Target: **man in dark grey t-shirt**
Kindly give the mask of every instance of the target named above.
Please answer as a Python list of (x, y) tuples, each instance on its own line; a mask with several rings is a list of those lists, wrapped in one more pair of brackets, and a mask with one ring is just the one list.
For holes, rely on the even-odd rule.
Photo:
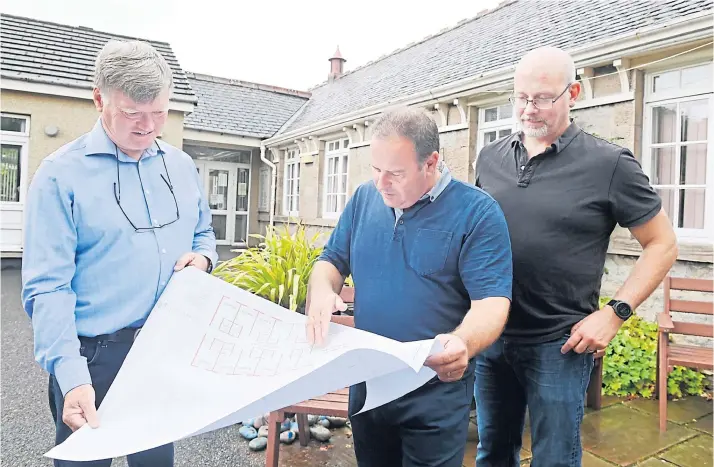
[[(505, 214), (512, 244), (513, 268), (513, 298), (509, 320), (501, 338), (477, 357), (475, 385), (480, 440), (476, 465), (481, 466), (518, 466), (526, 405), (531, 419), (533, 466), (581, 466), (580, 424), (583, 416), (584, 397), (593, 363), (593, 352), (606, 347), (627, 318), (653, 292), (677, 258), (676, 238), (658, 196), (631, 151), (588, 134), (570, 120), (569, 112), (580, 92), (572, 59), (562, 50), (544, 46), (525, 55), (516, 68), (512, 101), (522, 131), (488, 145), (480, 152), (476, 167), (476, 184), (496, 199)], [(643, 247), (643, 253), (611, 303), (600, 309), (598, 302), (609, 237), (617, 224), (627, 228)]]

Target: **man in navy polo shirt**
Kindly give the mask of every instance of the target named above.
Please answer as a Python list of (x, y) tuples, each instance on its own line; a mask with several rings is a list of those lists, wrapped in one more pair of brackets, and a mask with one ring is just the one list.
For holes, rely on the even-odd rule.
[[(677, 252), (675, 235), (658, 196), (630, 151), (586, 133), (568, 118), (580, 92), (572, 59), (562, 50), (546, 46), (528, 53), (516, 67), (512, 103), (523, 130), (483, 148), (476, 163), (476, 183), (497, 200), (507, 219), (513, 250), (513, 301), (509, 320), (501, 338), (477, 357), (475, 379), (479, 437), (477, 467), (517, 467), (527, 405), (530, 419), (533, 458), (531, 466), (564, 467), (581, 466), (580, 426), (583, 415), (584, 398), (593, 364), (593, 353), (606, 347), (627, 318), (654, 290), (675, 261)], [(600, 309), (598, 302), (602, 275), (610, 236), (616, 224), (628, 228), (644, 249), (629, 276), (609, 304)]]
[[(429, 358), (425, 364), (437, 372), (437, 376), (420, 388), (385, 405), (351, 418), (356, 456), (360, 466), (421, 466), (460, 467), (463, 460), (473, 385), (473, 357), (499, 337), (507, 319), (511, 296), (512, 266), (509, 236), (503, 214), (494, 199), (480, 189), (453, 179), (447, 169), (439, 172), (439, 135), (437, 125), (421, 110), (406, 108), (387, 113), (375, 124), (371, 145), (373, 181), (360, 185), (347, 204), (311, 276), (308, 294), (308, 339), (319, 344), (325, 339), (332, 312), (346, 308), (338, 296), (346, 276), (352, 274), (355, 285), (355, 324), (357, 328), (400, 341), (413, 341), (438, 337), (445, 350)], [(362, 409), (365, 398), (364, 384), (350, 389), (350, 415)]]

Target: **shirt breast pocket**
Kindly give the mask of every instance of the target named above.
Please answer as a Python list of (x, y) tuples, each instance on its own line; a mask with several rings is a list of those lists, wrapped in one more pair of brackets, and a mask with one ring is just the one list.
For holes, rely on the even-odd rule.
[(444, 231), (418, 228), (411, 250), (408, 254), (408, 263), (411, 268), (421, 276), (428, 276), (440, 272), (445, 266), (453, 233), (448, 231)]

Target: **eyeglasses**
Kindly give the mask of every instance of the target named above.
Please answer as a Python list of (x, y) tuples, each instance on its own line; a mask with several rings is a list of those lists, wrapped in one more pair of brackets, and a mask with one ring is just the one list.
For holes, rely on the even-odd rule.
[(176, 210), (176, 218), (169, 222), (160, 225), (147, 227), (137, 227), (131, 220), (121, 206), (121, 193), (119, 171), (119, 165), (118, 148), (115, 144), (116, 165), (117, 171), (117, 182), (114, 183), (114, 189), (115, 199), (124, 216), (137, 233), (146, 232), (164, 227), (174, 223), (180, 219), (179, 210), (177, 202), (171, 182), (167, 167), (165, 162), (164, 153), (160, 148), (157, 142), (155, 141), (158, 150), (157, 154), (161, 157), (166, 173), (166, 178), (162, 173), (160, 176), (167, 186), (173, 197)]
[(508, 100), (517, 108), (521, 109), (526, 108), (529, 102), (533, 104), (534, 108), (541, 110), (551, 109), (556, 101), (562, 97), (565, 92), (569, 89), (572, 83), (568, 83), (564, 90), (555, 98), (542, 98), (528, 99), (524, 97), (512, 97)]

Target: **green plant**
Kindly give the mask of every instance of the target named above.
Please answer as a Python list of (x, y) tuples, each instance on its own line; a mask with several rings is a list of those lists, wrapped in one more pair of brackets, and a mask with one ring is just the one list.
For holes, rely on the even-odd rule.
[(315, 244), (321, 233), (308, 238), (304, 225), (298, 223), (294, 233), (290, 232), (287, 225), (281, 228), (269, 227), (265, 235), (250, 235), (263, 241), (258, 246), (249, 248), (236, 257), (222, 263), (213, 271), (213, 275), (240, 288), (269, 300), (293, 311), (304, 308), (307, 291), (307, 285), (312, 269), (323, 249)]
[[(656, 381), (657, 335), (658, 327), (656, 323), (649, 322), (636, 315), (626, 321), (606, 349), (603, 372), (603, 393), (607, 395), (653, 397)], [(701, 395), (704, 391), (704, 381), (705, 377), (702, 373), (686, 367), (676, 366), (668, 375), (668, 394), (677, 398), (685, 395)], [(610, 299), (603, 297), (600, 301), (601, 307)]]

